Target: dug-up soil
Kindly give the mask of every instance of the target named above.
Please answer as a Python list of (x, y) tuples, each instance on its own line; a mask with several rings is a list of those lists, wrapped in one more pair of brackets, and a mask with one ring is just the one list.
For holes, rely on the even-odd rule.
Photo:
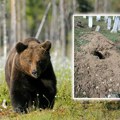
[(109, 96), (113, 94), (113, 98), (116, 93), (118, 95), (120, 92), (120, 51), (116, 46), (116, 45), (101, 34), (96, 32), (91, 32), (93, 33), (85, 34), (79, 38), (83, 40), (83, 39), (88, 41), (88, 43), (84, 45), (80, 46), (78, 51), (75, 51), (74, 56), (74, 97), (77, 98), (81, 98), (85, 97), (92, 98), (102, 98), (111, 97)]

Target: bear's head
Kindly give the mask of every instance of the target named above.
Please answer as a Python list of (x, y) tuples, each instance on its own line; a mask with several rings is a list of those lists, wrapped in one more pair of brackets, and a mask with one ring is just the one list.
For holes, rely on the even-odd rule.
[(18, 42), (16, 45), (16, 49), (18, 57), (20, 69), (26, 73), (27, 74), (35, 78), (38, 78), (41, 74), (47, 67), (50, 62), (50, 56), (49, 52), (51, 47), (51, 43), (50, 41), (46, 41), (42, 43), (41, 43), (37, 41), (30, 41), (29, 43), (25, 44), (24, 42), (22, 43), (23, 42)]

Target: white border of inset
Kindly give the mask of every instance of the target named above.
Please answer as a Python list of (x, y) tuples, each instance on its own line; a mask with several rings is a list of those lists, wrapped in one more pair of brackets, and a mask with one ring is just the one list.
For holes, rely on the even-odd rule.
[(102, 101), (106, 100), (110, 101), (114, 100), (112, 101), (116, 101), (120, 100), (120, 98), (75, 98), (74, 95), (74, 17), (77, 16), (82, 16), (80, 17), (84, 16), (88, 16), (86, 17), (91, 16), (98, 16), (96, 15), (105, 16), (120, 16), (120, 14), (73, 14), (72, 19), (72, 99), (75, 100), (90, 100), (94, 101), (94, 100), (98, 101)]

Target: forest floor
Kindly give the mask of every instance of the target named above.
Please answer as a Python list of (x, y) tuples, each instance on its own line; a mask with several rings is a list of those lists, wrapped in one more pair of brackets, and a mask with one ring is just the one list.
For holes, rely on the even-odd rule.
[[(109, 96), (107, 95), (113, 95), (114, 98), (120, 94), (120, 79), (119, 81), (120, 75), (120, 51), (119, 47), (120, 39), (120, 34), (118, 33), (110, 33), (110, 31), (106, 30), (107, 27), (103, 20), (98, 22), (94, 22), (93, 28), (89, 29), (87, 25), (87, 20), (86, 20), (81, 17), (75, 17), (75, 33), (74, 50), (75, 48), (74, 57), (74, 84), (74, 97), (77, 98), (85, 98), (83, 97), (91, 98), (105, 98)], [(95, 29), (97, 25), (101, 25), (100, 32), (95, 32)]]
[[(41, 110), (43, 111), (36, 110), (32, 110), (27, 114), (18, 114), (14, 112), (13, 113), (12, 107), (10, 103), (9, 93), (5, 81), (4, 75), (4, 71), (1, 71), (0, 74), (1, 78), (0, 78), (2, 82), (0, 82), (0, 104), (2, 104), (2, 102), (5, 98), (8, 104), (6, 109), (4, 108), (0, 105), (0, 120), (119, 120), (120, 118), (120, 102), (118, 101), (77, 101), (73, 100), (72, 95), (72, 66), (70, 61), (65, 62), (64, 60), (64, 64), (62, 64), (58, 62), (55, 67), (55, 71), (57, 79), (57, 87), (58, 91), (56, 96), (55, 105), (53, 109), (54, 110)], [(76, 52), (79, 51), (79, 45), (88, 43), (87, 42), (89, 41), (79, 41), (79, 39), (75, 38), (76, 39), (75, 44), (76, 44), (78, 45), (75, 49)], [(78, 33), (76, 37), (78, 37), (83, 35), (84, 34), (79, 31), (77, 31)], [(118, 39), (119, 35), (114, 35), (114, 40)], [(107, 35), (110, 37), (107, 33), (106, 35)], [(89, 28), (88, 31), (89, 33)], [(58, 57), (57, 60), (58, 61)]]
[[(55, 106), (54, 106), (53, 110), (41, 110), (43, 111), (36, 110), (32, 110), (27, 114), (18, 114), (14, 112), (13, 111), (11, 106), (7, 87), (5, 81), (1, 84), (0, 85), (0, 103), (2, 103), (3, 99), (6, 99), (8, 103), (8, 105), (7, 109), (2, 108), (1, 104), (0, 107), (0, 120), (110, 120), (108, 119), (115, 120), (119, 120), (120, 116), (120, 106), (119, 102), (112, 101), (106, 102), (108, 101), (77, 101), (73, 100), (72, 95), (72, 79), (71, 68), (71, 64), (69, 61), (67, 62), (64, 61), (64, 65), (63, 63), (61, 67), (60, 63), (55, 65), (57, 66), (55, 68), (57, 79), (57, 86), (58, 90), (55, 102)], [(4, 80), (4, 75), (2, 75), (2, 79)], [(2, 74), (5, 72), (1, 73)]]

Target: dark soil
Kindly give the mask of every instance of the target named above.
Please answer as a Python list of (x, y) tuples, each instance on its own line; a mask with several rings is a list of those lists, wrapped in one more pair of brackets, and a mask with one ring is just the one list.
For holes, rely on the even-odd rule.
[(101, 34), (96, 32), (90, 32), (92, 33), (85, 34), (79, 38), (82, 39), (89, 41), (87, 44), (80, 46), (78, 51), (75, 51), (74, 56), (74, 97), (77, 98), (81, 98), (85, 97), (92, 98), (104, 98), (108, 97), (109, 94), (119, 94), (120, 92), (120, 52), (118, 48), (116, 45)]

